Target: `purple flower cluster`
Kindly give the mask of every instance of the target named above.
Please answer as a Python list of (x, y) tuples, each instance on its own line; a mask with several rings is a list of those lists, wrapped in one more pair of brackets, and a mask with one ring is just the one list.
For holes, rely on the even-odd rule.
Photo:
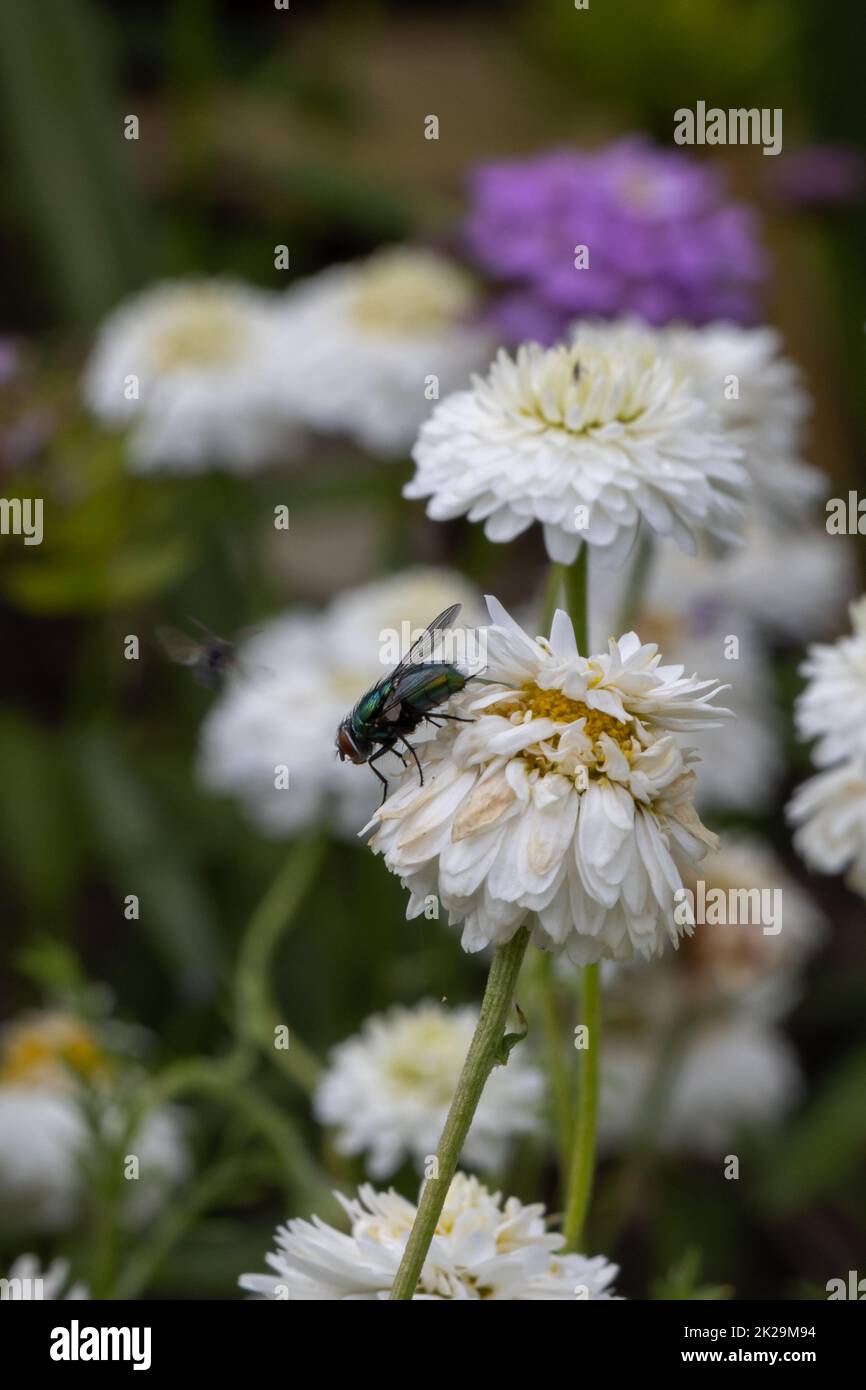
[[(471, 177), (472, 206), (463, 233), (470, 255), (490, 276), (507, 287), (492, 311), (499, 329), (511, 342), (531, 338), (548, 344), (560, 335), (570, 321), (581, 316), (610, 317), (633, 313), (656, 325), (678, 320), (696, 325), (721, 318), (747, 324), (756, 321), (756, 290), (767, 271), (752, 210), (729, 199), (721, 172), (679, 149), (658, 149), (641, 137), (632, 137), (592, 153), (564, 148), (522, 160), (492, 163), (476, 168)], [(575, 247), (588, 247), (588, 268), (575, 268)]]

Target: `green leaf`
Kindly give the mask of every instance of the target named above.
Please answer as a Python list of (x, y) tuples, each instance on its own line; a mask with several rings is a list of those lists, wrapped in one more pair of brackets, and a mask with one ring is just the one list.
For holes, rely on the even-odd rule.
[(36, 918), (62, 924), (69, 917), (79, 860), (67, 771), (61, 747), (52, 734), (21, 713), (7, 710), (0, 712), (0, 860), (17, 896)]
[(125, 552), (107, 556), (101, 562), (84, 556), (45, 561), (40, 565), (23, 563), (7, 568), (4, 583), (5, 589), (11, 599), (22, 608), (41, 614), (52, 615), (83, 612), (97, 612), (112, 607), (144, 602), (163, 592), (182, 575), (188, 564), (189, 550), (182, 538), (168, 536), (159, 543), (131, 547)]
[(40, 0), (39, 4), (0, 4), (0, 85), (7, 114), (7, 136), (44, 245), (46, 268), (55, 278), (71, 314), (82, 324), (92, 323), (147, 273), (150, 247), (144, 214), (131, 174), (131, 143), (123, 138), (123, 109), (112, 102), (101, 20), (85, 0)]
[(48, 937), (42, 937), (28, 944), (15, 956), (15, 965), (19, 972), (39, 986), (46, 994), (59, 998), (83, 995), (87, 989), (88, 982), (75, 952), (65, 944)]
[(514, 1010), (517, 1015), (521, 1027), (520, 1031), (507, 1033), (503, 1036), (496, 1055), (495, 1065), (507, 1065), (512, 1049), (528, 1035), (528, 1023), (518, 1003), (514, 1002)]

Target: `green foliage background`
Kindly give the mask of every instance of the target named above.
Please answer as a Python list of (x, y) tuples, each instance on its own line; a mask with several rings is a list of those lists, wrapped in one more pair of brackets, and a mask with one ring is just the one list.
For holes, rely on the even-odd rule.
[[(28, 472), (3, 476), (4, 495), (44, 495), (50, 525), (38, 550), (0, 539), (0, 866), (2, 870), (2, 1015), (62, 995), (92, 1009), (92, 982), (109, 984), (118, 1016), (144, 1024), (156, 1038), (146, 1086), (184, 1099), (194, 1112), (197, 1176), (156, 1229), (131, 1242), (111, 1227), (97, 1174), (93, 1222), (72, 1243), (98, 1293), (231, 1296), (239, 1271), (260, 1267), (275, 1222), (295, 1214), (334, 1215), (327, 1188), (357, 1182), (361, 1167), (336, 1158), (312, 1122), (305, 1087), (328, 1048), (393, 1000), (479, 998), (482, 971), (442, 925), (404, 922), (404, 893), (371, 856), (313, 833), (290, 846), (263, 841), (229, 802), (207, 796), (196, 784), (192, 758), (208, 697), (158, 658), (153, 625), (192, 613), (227, 633), (295, 602), (327, 598), (320, 575), (280, 582), (261, 562), (263, 529), (276, 501), (291, 504), (293, 529), (365, 508), (377, 523), (374, 576), (415, 558), (456, 562), (508, 600), (535, 583), (541, 560), (534, 541), (493, 549), (461, 525), (434, 528), (398, 496), (409, 467), (384, 465), (329, 445), (302, 470), (238, 479), (134, 478), (123, 469), (122, 441), (96, 431), (78, 403), (77, 375), (99, 317), (132, 290), (162, 276), (228, 271), (277, 289), (288, 283), (273, 267), (273, 245), (290, 244), (293, 278), (407, 235), (448, 236), (461, 210), (463, 172), (474, 160), (645, 129), (667, 140), (675, 107), (693, 104), (784, 106), (786, 145), (833, 138), (866, 148), (854, 0), (834, 6), (766, 0), (615, 0), (578, 14), (566, 0), (513, 4), (295, 4), (290, 10), (193, 0), (154, 4), (40, 0), (0, 8), (0, 87), (7, 133), (0, 238), (6, 328), (19, 345), (25, 366), (0, 408), (3, 431), (25, 416), (46, 433)], [(735, 1196), (697, 1163), (646, 1162), (612, 1256), (623, 1264), (621, 1291), (636, 1297), (822, 1296), (826, 1278), (866, 1262), (866, 944), (862, 905), (833, 880), (811, 883), (835, 929), (790, 1025), (810, 1078), (809, 1097), (785, 1128), (746, 1156)], [(845, 488), (861, 480), (864, 437), (864, 208), (797, 218), (773, 208), (759, 151), (720, 151), (737, 189), (764, 207), (776, 269), (768, 308), (818, 396), (814, 459)], [(557, 1199), (548, 1148), (528, 1143), (506, 1180), (520, 1197)], [(304, 1041), (281, 1072), (260, 1046), (275, 1007)], [(796, 652), (779, 653), (778, 676), (787, 712), (796, 689)], [(589, 1244), (603, 1237), (612, 1201), (604, 1173)], [(762, 828), (790, 859), (780, 809)], [(139, 923), (124, 920), (122, 902), (133, 891), (144, 904)], [(440, 115), (440, 142), (419, 138), (425, 113)], [(806, 753), (791, 742), (790, 784), (806, 771)], [(142, 660), (123, 660), (125, 634), (142, 635)], [(269, 935), (293, 909), (292, 930), (270, 950)], [(126, 114), (140, 116), (140, 141), (121, 138)]]

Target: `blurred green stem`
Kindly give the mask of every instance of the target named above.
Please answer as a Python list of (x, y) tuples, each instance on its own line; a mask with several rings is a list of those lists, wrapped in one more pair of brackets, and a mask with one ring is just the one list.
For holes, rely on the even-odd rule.
[[(148, 1110), (188, 1094), (210, 1096), (236, 1113), (245, 1123), (265, 1139), (278, 1161), (287, 1200), (327, 1212), (333, 1199), (323, 1174), (308, 1154), (305, 1142), (292, 1120), (252, 1083), (257, 1053), (260, 1049), (307, 1093), (313, 1089), (320, 1068), (316, 1057), (292, 1034), (288, 1048), (276, 1048), (276, 1029), (284, 1026), (270, 998), (269, 980), (272, 958), (281, 937), (293, 920), (324, 858), (327, 840), (317, 833), (296, 842), (275, 879), (250, 919), (241, 943), (235, 979), (236, 1047), (222, 1059), (195, 1057), (170, 1064), (147, 1085), (129, 1117), (124, 1142), (129, 1142)], [(166, 1217), (169, 1240), (173, 1217)]]
[(581, 1023), (587, 1028), (587, 1046), (579, 1050), (579, 1082), (577, 1128), (570, 1168), (563, 1230), (566, 1250), (575, 1250), (581, 1237), (592, 1188), (594, 1172), (600, 1067), (601, 1017), (600, 971), (598, 963), (583, 967)]
[(287, 1034), (289, 1045), (285, 1048), (276, 1047), (277, 1028), (287, 1027), (273, 1003), (269, 983), (274, 955), (282, 935), (296, 922), (298, 910), (325, 858), (327, 842), (322, 833), (316, 832), (301, 839), (292, 847), (280, 871), (252, 916), (242, 938), (236, 970), (235, 993), (235, 1022), (238, 1037), (258, 1046), (283, 1073), (308, 1093), (314, 1089), (321, 1067), (314, 1054), (300, 1041), (295, 1033)]
[(570, 1150), (573, 1119), (572, 1112), (571, 1082), (567, 1063), (553, 972), (554, 957), (547, 951), (538, 951), (535, 956), (533, 973), (538, 992), (550, 1081), (556, 1139), (561, 1172), (566, 1172)]
[(94, 1201), (90, 1224), (90, 1263), (89, 1282), (92, 1299), (99, 1300), (114, 1299), (122, 1246), (122, 1214), (125, 1194), (123, 1173), (125, 1146), (122, 1141), (123, 1136), (112, 1136), (108, 1131), (98, 1097), (86, 1097), (84, 1112), (88, 1120), (92, 1147), (98, 1175), (93, 1194)]
[(305, 1202), (330, 1204), (330, 1190), (324, 1177), (309, 1155), (305, 1144), (294, 1123), (251, 1083), (255, 1055), (241, 1046), (226, 1058), (214, 1061), (204, 1058), (195, 1058), (168, 1066), (148, 1087), (144, 1101), (133, 1121), (133, 1132), (144, 1111), (184, 1095), (195, 1094), (210, 1096), (236, 1112), (268, 1141), (281, 1169), (287, 1196), (297, 1196), (298, 1188), (302, 1188)]
[(392, 1300), (412, 1300), (466, 1137), (489, 1075), (498, 1059), (517, 980), (529, 939), (528, 929), (522, 926), (507, 944), (497, 947), (493, 957), (478, 1022), (449, 1111), (437, 1151), (437, 1176), (429, 1178), (424, 1184), (415, 1220), (390, 1296)]
[[(599, 1081), (600, 1037), (601, 1021), (599, 967), (595, 964), (583, 967), (581, 997), (581, 1022), (587, 1029), (587, 1046), (578, 1050), (579, 1083), (576, 1134), (570, 1151), (563, 1232), (566, 1249), (575, 1249), (581, 1234), (592, 1188), (594, 1174)], [(588, 623), (588, 546), (583, 544), (573, 565), (565, 570), (563, 578), (567, 610), (571, 619), (579, 652), (589, 656)]]
[(543, 598), (540, 633), (546, 637), (549, 633), (552, 620), (555, 610), (560, 604), (562, 592), (564, 567), (556, 564), (551, 564)]
[(588, 546), (582, 543), (572, 566), (551, 564), (544, 599), (542, 622), (544, 636), (549, 633), (551, 620), (556, 609), (562, 603), (571, 618), (579, 652), (583, 655), (588, 655)]
[(565, 568), (563, 578), (566, 610), (571, 618), (574, 629), (578, 650), (583, 655), (589, 655), (588, 586), (588, 547), (583, 543), (573, 565)]
[(639, 533), (633, 562), (618, 617), (617, 635), (630, 630), (635, 626), (641, 611), (641, 607), (654, 555), (653, 537), (646, 524), (642, 523)]
[(236, 1196), (239, 1187), (257, 1172), (247, 1155), (235, 1155), (219, 1161), (195, 1178), (181, 1198), (169, 1206), (161, 1215), (148, 1239), (129, 1253), (117, 1283), (116, 1298), (125, 1300), (137, 1298), (147, 1289), (166, 1256), (201, 1216), (218, 1203)]

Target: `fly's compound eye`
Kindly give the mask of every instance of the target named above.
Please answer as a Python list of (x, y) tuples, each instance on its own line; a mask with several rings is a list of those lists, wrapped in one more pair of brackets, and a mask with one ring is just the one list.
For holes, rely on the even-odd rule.
[(336, 747), (341, 761), (348, 760), (353, 761), (356, 750), (352, 739), (348, 731), (345, 727), (341, 726), (338, 731), (336, 739)]

